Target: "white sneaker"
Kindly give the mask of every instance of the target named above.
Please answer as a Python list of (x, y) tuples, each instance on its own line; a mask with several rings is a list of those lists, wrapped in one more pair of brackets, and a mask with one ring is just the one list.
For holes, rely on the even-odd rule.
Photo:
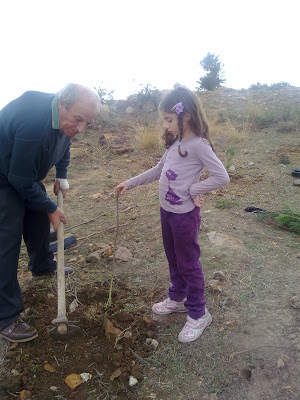
[(185, 298), (181, 301), (176, 301), (172, 300), (168, 298), (162, 302), (156, 303), (152, 306), (152, 311), (156, 314), (162, 315), (163, 314), (168, 314), (176, 312), (187, 312), (187, 310), (184, 305), (184, 303), (187, 299)]
[(185, 325), (181, 331), (178, 336), (179, 341), (184, 343), (193, 341), (200, 337), (206, 327), (212, 322), (212, 318), (210, 314), (206, 308), (205, 310), (205, 315), (200, 318), (196, 320), (193, 319), (189, 316), (187, 316), (187, 320)]

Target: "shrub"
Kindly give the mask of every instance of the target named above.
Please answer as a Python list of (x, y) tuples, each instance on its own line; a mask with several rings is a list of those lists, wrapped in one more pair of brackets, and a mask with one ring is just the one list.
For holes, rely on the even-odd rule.
[(273, 212), (263, 213), (257, 214), (257, 220), (262, 221), (273, 222), (277, 226), (281, 228), (286, 229), (296, 234), (300, 234), (300, 213), (295, 211), (289, 206), (285, 206), (281, 212)]

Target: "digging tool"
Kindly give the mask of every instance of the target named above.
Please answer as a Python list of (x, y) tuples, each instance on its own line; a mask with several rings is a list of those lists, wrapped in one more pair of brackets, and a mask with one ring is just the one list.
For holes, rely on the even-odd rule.
[[(56, 323), (56, 327), (50, 330), (49, 334), (53, 339), (64, 340), (68, 339), (68, 338), (80, 335), (82, 333), (81, 329), (77, 326), (69, 324), (66, 313), (65, 285), (64, 258), (64, 225), (61, 221), (58, 226), (57, 233), (57, 292), (58, 302)], [(60, 209), (63, 210), (63, 195), (61, 190), (58, 190), (57, 197), (57, 204)]]

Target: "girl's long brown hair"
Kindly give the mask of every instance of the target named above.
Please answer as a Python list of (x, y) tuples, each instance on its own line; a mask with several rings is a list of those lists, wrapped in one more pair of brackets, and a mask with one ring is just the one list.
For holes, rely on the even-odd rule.
[[(189, 126), (196, 135), (205, 139), (209, 142), (214, 152), (213, 144), (210, 139), (209, 128), (206, 116), (201, 104), (200, 100), (196, 94), (187, 88), (180, 86), (170, 92), (160, 103), (159, 110), (169, 113), (175, 113), (174, 106), (179, 103), (182, 102), (184, 109), (178, 116), (178, 125), (180, 133), (178, 139), (179, 140), (178, 149), (179, 154), (183, 157), (187, 156), (187, 152), (184, 154), (181, 153), (180, 144), (183, 133), (183, 118), (186, 113), (190, 114)], [(165, 148), (169, 148), (176, 140), (172, 134), (165, 130), (163, 137)]]

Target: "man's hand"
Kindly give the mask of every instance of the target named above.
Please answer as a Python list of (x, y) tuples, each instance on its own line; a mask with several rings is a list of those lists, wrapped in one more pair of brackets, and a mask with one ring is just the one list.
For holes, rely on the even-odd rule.
[[(55, 195), (57, 195), (57, 193), (60, 188), (60, 181), (56, 180), (54, 184), (54, 188), (53, 190)], [(63, 198), (65, 198), (69, 189), (60, 189), (62, 190)]]
[(119, 197), (128, 189), (128, 185), (124, 182), (121, 183), (114, 188), (114, 192), (117, 193), (118, 197)]
[(50, 222), (53, 226), (53, 228), (56, 232), (57, 230), (58, 226), (61, 221), (65, 224), (66, 224), (67, 220), (65, 215), (63, 211), (58, 207), (57, 208), (53, 213), (49, 214), (48, 215)]

